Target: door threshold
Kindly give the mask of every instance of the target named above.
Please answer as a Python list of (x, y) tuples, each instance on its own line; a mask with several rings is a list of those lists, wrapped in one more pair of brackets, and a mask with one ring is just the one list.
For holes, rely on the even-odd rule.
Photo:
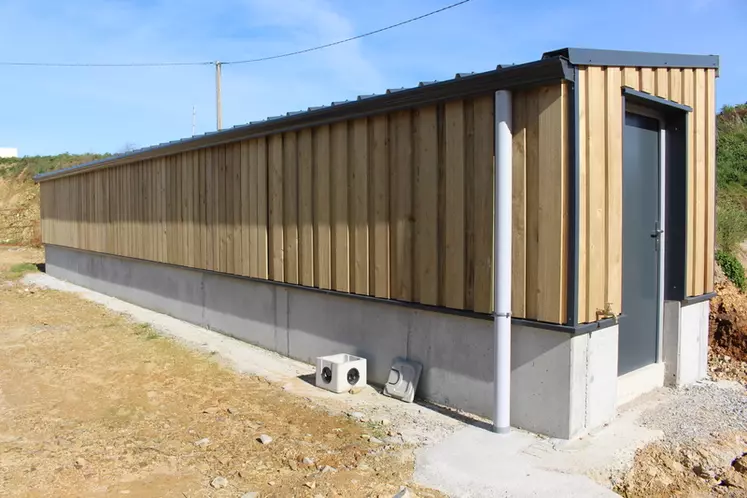
[(618, 407), (631, 401), (640, 396), (653, 390), (664, 386), (665, 362), (651, 364), (630, 372), (618, 377), (617, 390), (617, 405)]

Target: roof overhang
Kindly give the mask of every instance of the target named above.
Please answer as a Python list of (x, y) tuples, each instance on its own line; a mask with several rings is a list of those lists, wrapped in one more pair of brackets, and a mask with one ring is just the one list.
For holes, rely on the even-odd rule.
[(564, 48), (543, 54), (543, 58), (552, 58), (560, 56), (568, 59), (571, 64), (578, 65), (625, 67), (673, 68), (706, 68), (719, 69), (719, 55), (694, 55), (612, 50), (574, 48)]
[(422, 83), (417, 87), (388, 92), (384, 94), (372, 96), (362, 96), (355, 100), (320, 108), (315, 108), (229, 129), (158, 145), (56, 171), (36, 175), (33, 180), (40, 182), (91, 171), (165, 156), (309, 127), (318, 126), (344, 120), (360, 118), (455, 99), (466, 98), (500, 90), (532, 87), (573, 80), (574, 71), (567, 59), (561, 56), (551, 56), (538, 61), (512, 66), (500, 66), (493, 71), (464, 75), (443, 82)]

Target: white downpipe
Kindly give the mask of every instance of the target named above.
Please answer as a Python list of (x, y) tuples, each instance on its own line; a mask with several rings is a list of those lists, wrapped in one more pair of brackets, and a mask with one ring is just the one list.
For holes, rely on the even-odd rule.
[(511, 313), (512, 199), (512, 95), (510, 91), (501, 90), (495, 93), (495, 156), (494, 195), (494, 363), (494, 403), (493, 432), (504, 434), (510, 431), (511, 347)]

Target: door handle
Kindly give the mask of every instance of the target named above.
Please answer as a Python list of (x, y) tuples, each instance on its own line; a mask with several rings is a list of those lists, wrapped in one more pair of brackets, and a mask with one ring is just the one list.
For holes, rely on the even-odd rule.
[(663, 234), (664, 230), (660, 229), (656, 229), (649, 235), (653, 238), (658, 238)]

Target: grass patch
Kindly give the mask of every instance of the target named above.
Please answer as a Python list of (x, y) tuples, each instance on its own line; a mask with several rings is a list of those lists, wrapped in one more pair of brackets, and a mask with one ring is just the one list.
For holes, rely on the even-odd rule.
[(151, 325), (145, 323), (141, 323), (136, 326), (135, 334), (145, 340), (154, 340), (160, 338), (160, 336), (157, 332)]
[(0, 177), (13, 178), (29, 178), (35, 175), (93, 161), (112, 156), (109, 154), (70, 154), (67, 153), (54, 156), (29, 156), (18, 158), (0, 158)]
[(8, 277), (14, 279), (20, 278), (27, 273), (38, 272), (38, 266), (32, 263), (20, 263), (18, 264), (12, 265), (8, 271)]

